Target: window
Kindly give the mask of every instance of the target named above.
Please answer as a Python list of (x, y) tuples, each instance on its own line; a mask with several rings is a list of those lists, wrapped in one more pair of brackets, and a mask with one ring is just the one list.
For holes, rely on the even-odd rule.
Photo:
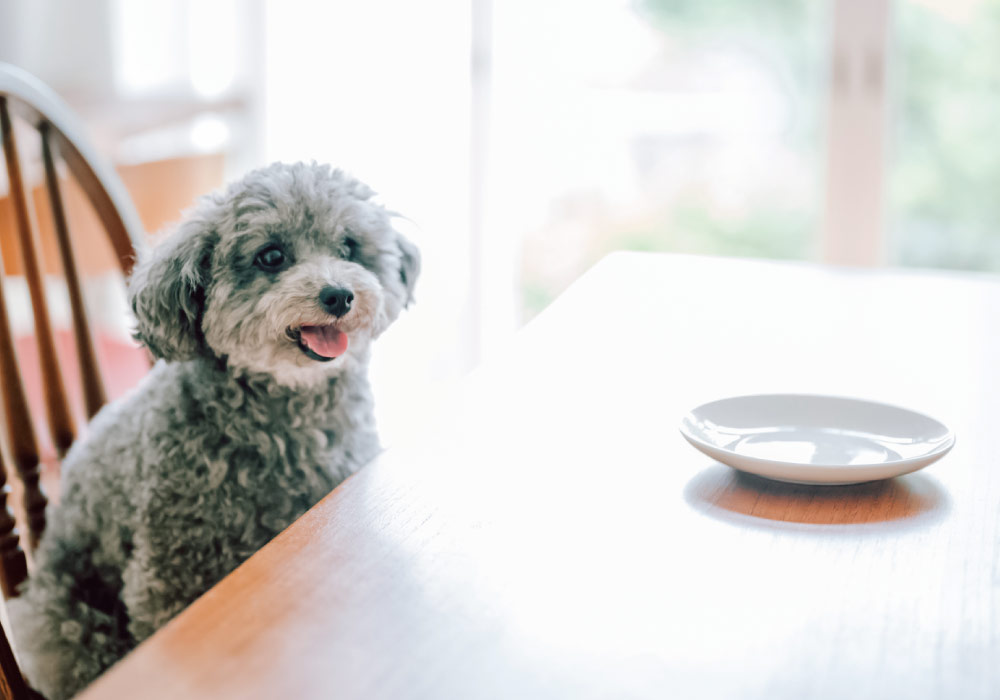
[(997, 0), (908, 0), (896, 3), (892, 61), (892, 146), (888, 169), (888, 223), (891, 247), (891, 262), (907, 265), (1000, 271), (1000, 159), (995, 136), (1000, 119), (1000, 5)]
[(823, 129), (829, 45), (828, 11), (823, 3), (665, 0), (536, 3), (514, 0), (494, 5), (494, 77), (489, 208), (486, 215), (493, 246), (521, 244), (505, 254), (515, 261), (511, 275), (520, 278), (520, 302), (514, 311), (522, 320), (536, 313), (606, 252), (619, 248), (802, 259), (815, 254), (822, 213)]

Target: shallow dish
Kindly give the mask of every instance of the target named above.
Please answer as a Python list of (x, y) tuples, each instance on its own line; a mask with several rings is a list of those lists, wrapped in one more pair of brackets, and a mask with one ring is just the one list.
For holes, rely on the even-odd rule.
[(683, 418), (680, 428), (682, 435), (700, 451), (733, 468), (772, 479), (794, 483), (838, 485), (885, 479), (921, 469), (944, 456), (954, 446), (955, 436), (944, 424), (923, 414), (890, 405), (855, 399), (815, 395), (776, 394), (735, 397), (711, 402), (694, 409)]

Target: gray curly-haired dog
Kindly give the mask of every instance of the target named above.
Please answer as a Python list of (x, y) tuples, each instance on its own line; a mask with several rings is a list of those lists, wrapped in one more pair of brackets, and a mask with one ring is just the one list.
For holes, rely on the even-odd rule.
[(371, 201), (372, 190), (336, 169), (300, 164), (277, 164), (253, 172), (224, 191), (202, 198), (171, 235), (138, 262), (128, 288), (139, 338), (160, 360), (133, 393), (102, 410), (93, 420), (86, 440), (75, 446), (64, 461), (61, 499), (36, 554), (37, 568), (11, 610), (16, 641), (29, 682), (52, 700), (70, 697), (212, 586), (379, 451), (367, 372), (371, 344), (408, 305), (419, 269), (418, 249), (392, 228), (388, 211)]

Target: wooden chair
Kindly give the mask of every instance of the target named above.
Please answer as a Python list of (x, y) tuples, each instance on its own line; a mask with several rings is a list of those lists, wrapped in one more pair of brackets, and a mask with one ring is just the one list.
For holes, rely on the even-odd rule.
[[(16, 119), (39, 131), (42, 164), (62, 270), (66, 280), (86, 414), (92, 417), (107, 400), (88, 323), (55, 160), (60, 157), (90, 202), (108, 236), (123, 273), (129, 274), (137, 248), (142, 244), (142, 226), (124, 188), (114, 171), (92, 151), (76, 118), (54, 92), (22, 70), (0, 63), (0, 131), (21, 265), (29, 289), (44, 392), (45, 409), (52, 440), (60, 459), (73, 442), (76, 432), (59, 364), (43, 286), (38, 233), (16, 144), (14, 123)], [(4, 443), (22, 487), (28, 550), (34, 549), (44, 529), (47, 500), (39, 484), (39, 447), (18, 364), (3, 289), (0, 284), (0, 391), (4, 417), (0, 430), (0, 442)], [(26, 559), (8, 500), (7, 469), (0, 451), (0, 585), (5, 599), (16, 595), (18, 585), (28, 577)], [(0, 698), (38, 698), (22, 679), (7, 639), (0, 631)], [(0, 257), (13, 251), (1, 250)]]

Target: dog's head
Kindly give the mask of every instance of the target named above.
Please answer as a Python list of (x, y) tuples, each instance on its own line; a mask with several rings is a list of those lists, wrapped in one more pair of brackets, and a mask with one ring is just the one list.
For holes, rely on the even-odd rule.
[(370, 200), (374, 193), (366, 185), (330, 167), (300, 163), (292, 165), (276, 164), (252, 172), (221, 193), (205, 196), (166, 239), (139, 260), (129, 283), (130, 302), (137, 320), (136, 336), (155, 356), (174, 361), (203, 356), (221, 358), (234, 370), (270, 373), (284, 383), (307, 383), (365, 355), (370, 341), (383, 332), (411, 300), (421, 261), (416, 247), (393, 229), (388, 211)]

